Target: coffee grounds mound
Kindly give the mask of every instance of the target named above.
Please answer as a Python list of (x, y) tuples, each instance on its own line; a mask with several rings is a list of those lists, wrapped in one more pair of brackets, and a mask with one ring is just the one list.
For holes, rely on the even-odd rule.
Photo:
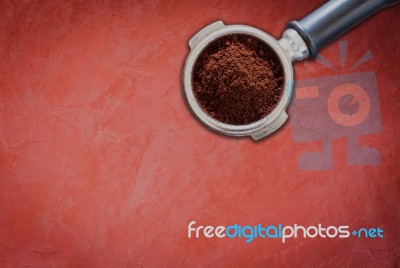
[(192, 81), (194, 94), (199, 104), (205, 112), (214, 118), (224, 123), (235, 125), (240, 125), (249, 124), (259, 120), (269, 114), (276, 106), (283, 94), (284, 88), (284, 74), (282, 65), (278, 57), (270, 47), (258, 39), (249, 35), (237, 34), (232, 34), (223, 37), (213, 42), (204, 49), (199, 56), (195, 65), (192, 77)]

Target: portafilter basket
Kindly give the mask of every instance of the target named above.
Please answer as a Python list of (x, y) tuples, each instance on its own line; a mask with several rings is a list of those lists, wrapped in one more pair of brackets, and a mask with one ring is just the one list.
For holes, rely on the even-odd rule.
[[(183, 79), (184, 95), (190, 108), (196, 117), (211, 130), (230, 136), (250, 136), (255, 140), (261, 139), (273, 133), (283, 125), (288, 118), (286, 110), (290, 102), (294, 86), (294, 77), (292, 63), (309, 58), (315, 58), (319, 50), (341, 35), (381, 9), (399, 3), (400, 0), (333, 0), (326, 3), (299, 21), (290, 21), (280, 40), (279, 40), (256, 28), (245, 25), (226, 25), (221, 21), (214, 22), (202, 29), (190, 39), (189, 44), (190, 50), (183, 71)], [(234, 34), (251, 36), (261, 41), (271, 49), (280, 60), (284, 74), (284, 89), (283, 94), (276, 106), (269, 114), (255, 122), (243, 125), (233, 125), (221, 122), (214, 118), (204, 111), (198, 102), (193, 91), (193, 73), (196, 62), (203, 50), (215, 41), (225, 36)]]

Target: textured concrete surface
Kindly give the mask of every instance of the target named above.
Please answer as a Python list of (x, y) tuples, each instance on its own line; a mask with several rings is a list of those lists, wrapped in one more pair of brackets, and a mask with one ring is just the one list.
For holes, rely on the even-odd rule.
[[(233, 139), (214, 134), (198, 123), (188, 111), (181, 94), (181, 69), (188, 50), (187, 42), (196, 31), (210, 22), (221, 19), (228, 23), (251, 24), (278, 38), (289, 19), (300, 18), (324, 1), (156, 1), (4, 1), (0, 3), (0, 267), (267, 267), (276, 266), (299, 267), (357, 266), (400, 267), (400, 134), (399, 23), (400, 6), (381, 12), (340, 39), (348, 41), (347, 62), (354, 65), (369, 49), (374, 57), (358, 67), (357, 71), (372, 71), (376, 74), (382, 129), (377, 133), (359, 137), (357, 142), (377, 149), (381, 156), (380, 163), (372, 165), (349, 165), (346, 160), (346, 141), (343, 137), (333, 140), (331, 170), (303, 170), (297, 165), (301, 153), (320, 149), (320, 142), (294, 143), (290, 122), (274, 136), (256, 143), (249, 139)], [(192, 220), (208, 225), (257, 224), (349, 225), (353, 227), (382, 227), (386, 236), (382, 239), (295, 239), (283, 244), (279, 240), (257, 239), (247, 245), (243, 239), (187, 239), (187, 224)], [(336, 73), (320, 63), (309, 61), (295, 65), (296, 80), (329, 76)], [(342, 74), (337, 42), (321, 53)]]

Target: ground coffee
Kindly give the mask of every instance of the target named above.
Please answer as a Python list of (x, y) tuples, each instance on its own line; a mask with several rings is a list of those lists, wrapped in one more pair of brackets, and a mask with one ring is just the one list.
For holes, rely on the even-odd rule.
[(238, 125), (248, 124), (256, 121), (268, 115), (275, 107), (283, 94), (284, 88), (284, 74), (282, 65), (278, 57), (270, 47), (258, 39), (249, 35), (235, 34), (222, 37), (206, 47), (199, 56), (195, 65), (192, 78), (193, 88), (195, 96), (202, 109), (212, 117), (227, 124)]

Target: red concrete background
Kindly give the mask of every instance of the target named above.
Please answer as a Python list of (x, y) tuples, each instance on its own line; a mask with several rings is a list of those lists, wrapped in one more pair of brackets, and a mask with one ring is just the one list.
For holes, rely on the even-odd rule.
[[(308, 267), (349, 266), (400, 267), (400, 129), (399, 28), (399, 6), (381, 12), (341, 38), (349, 42), (347, 62), (354, 63), (369, 49), (374, 58), (358, 70), (376, 71), (383, 129), (380, 133), (361, 138), (360, 142), (378, 149), (381, 154), (381, 164), (372, 166), (347, 166), (345, 139), (335, 140), (333, 146), (333, 169), (325, 171), (301, 171), (296, 163), (301, 153), (319, 148), (319, 143), (295, 144), (292, 139), (290, 122), (275, 135), (256, 143), (249, 139), (234, 139), (221, 136), (207, 130), (192, 117), (181, 95), (181, 69), (188, 51), (187, 42), (196, 31), (208, 23), (221, 19), (229, 24), (238, 23), (253, 25), (278, 38), (289, 19), (300, 18), (325, 1), (156, 1), (0, 1), (0, 267), (265, 267), (269, 266)], [(352, 228), (379, 227), (384, 230), (384, 238), (380, 239), (289, 239), (285, 244), (273, 239), (256, 239), (248, 244), (242, 239), (188, 239), (187, 226), (192, 219), (199, 225), (260, 224), (348, 225)], [(331, 70), (315, 62), (306, 62), (295, 65), (296, 79), (302, 79), (332, 75)], [(333, 44), (321, 53), (336, 66), (340, 66), (338, 46)]]

